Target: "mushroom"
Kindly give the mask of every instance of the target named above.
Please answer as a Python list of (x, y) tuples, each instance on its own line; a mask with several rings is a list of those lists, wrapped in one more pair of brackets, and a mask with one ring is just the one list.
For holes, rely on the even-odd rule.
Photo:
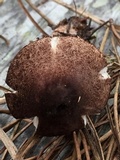
[(6, 93), (5, 95), (8, 106), (12, 115), (16, 118), (24, 118), (35, 117), (34, 123), (36, 127), (36, 133), (43, 136), (47, 136), (66, 135), (78, 130), (84, 127), (84, 123), (87, 123), (86, 119), (86, 115), (93, 115), (100, 112), (104, 107), (107, 101), (109, 95), (110, 89), (110, 77), (107, 71), (107, 64), (105, 59), (102, 53), (91, 44), (85, 41), (81, 37), (65, 36), (53, 36), (51, 37), (45, 37), (39, 40), (32, 42), (20, 50), (19, 52), (12, 61), (9, 68), (6, 80), (6, 82), (12, 89), (16, 91), (15, 93)]

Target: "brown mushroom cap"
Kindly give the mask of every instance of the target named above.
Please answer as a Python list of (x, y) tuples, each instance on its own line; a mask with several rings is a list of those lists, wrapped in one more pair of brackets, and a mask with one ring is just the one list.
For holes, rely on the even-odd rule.
[(17, 118), (21, 118), (37, 116), (39, 117), (39, 123), (37, 131), (42, 135), (52, 136), (55, 135), (67, 134), (73, 131), (83, 127), (83, 121), (81, 118), (82, 115), (91, 115), (99, 112), (104, 106), (108, 98), (109, 93), (110, 89), (110, 78), (104, 79), (100, 79), (100, 71), (106, 66), (106, 62), (101, 52), (99, 51), (92, 45), (80, 38), (67, 36), (69, 37), (52, 37), (54, 38), (47, 37), (33, 42), (26, 46), (19, 52), (11, 63), (8, 73), (7, 77), (6, 82), (10, 87), (17, 91), (17, 94), (11, 93), (6, 94), (6, 100), (9, 108), (13, 116)]

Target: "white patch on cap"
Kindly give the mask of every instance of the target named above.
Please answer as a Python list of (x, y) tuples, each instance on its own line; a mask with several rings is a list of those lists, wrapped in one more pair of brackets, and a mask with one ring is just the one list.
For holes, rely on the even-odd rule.
[(59, 38), (58, 37), (54, 37), (52, 38), (50, 44), (51, 42), (51, 47), (55, 53), (57, 48)]
[(109, 78), (111, 78), (107, 71), (108, 69), (108, 67), (107, 66), (103, 68), (99, 73), (100, 76), (99, 77), (100, 79), (105, 80)]
[(87, 119), (86, 115), (83, 115), (81, 116), (84, 122), (85, 127), (87, 123)]
[(79, 95), (77, 103), (78, 102), (79, 103), (81, 99), (81, 95), (80, 97)]
[(39, 121), (39, 119), (36, 115), (33, 120), (33, 124), (37, 130), (38, 127)]

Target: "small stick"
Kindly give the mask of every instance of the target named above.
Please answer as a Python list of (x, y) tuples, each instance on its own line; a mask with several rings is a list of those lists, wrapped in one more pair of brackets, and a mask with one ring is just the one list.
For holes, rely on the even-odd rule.
[(37, 156), (35, 156), (31, 157), (23, 160), (36, 160)]
[(74, 142), (76, 150), (77, 158), (77, 160), (82, 160), (81, 155), (80, 148), (80, 144), (79, 144), (77, 136), (75, 130), (73, 133)]
[[(67, 140), (63, 145), (59, 147), (60, 146), (57, 146), (61, 149), (58, 150), (56, 156), (55, 154), (55, 158), (52, 159), (55, 160), (56, 160), (57, 155), (59, 158), (60, 153), (65, 149), (70, 142), (70, 140)], [(56, 149), (57, 149), (57, 148), (56, 147)], [(67, 156), (67, 155), (66, 154), (66, 156)]]
[[(16, 138), (20, 137), (18, 136), (20, 135), (33, 123), (31, 122), (28, 124), (17, 133), (13, 136), (11, 140), (12, 140), (12, 143)], [(2, 151), (6, 150), (5, 149), (5, 147), (4, 147), (1, 152), (2, 154)], [(4, 155), (3, 154), (3, 156), (4, 156)]]
[(30, 150), (34, 145), (35, 147), (35, 143), (36, 145), (39, 140), (40, 142), (41, 137), (39, 135), (35, 134), (29, 138), (26, 142), (27, 143), (24, 143), (20, 149), (19, 149), (17, 154), (15, 158), (17, 159), (15, 160), (19, 160), (20, 157), (24, 158), (26, 155)]
[(90, 37), (98, 30), (104, 26), (108, 24), (106, 23), (109, 23), (109, 20), (103, 23), (98, 27), (93, 30), (90, 36)]
[(77, 159), (76, 150), (74, 146), (72, 154), (68, 159), (64, 159), (67, 160), (76, 160)]
[(90, 149), (92, 152), (95, 160), (101, 160), (100, 156), (98, 152), (98, 150), (96, 146), (96, 144), (94, 140), (92, 135), (90, 135), (90, 134), (87, 127), (85, 128), (84, 129), (84, 133), (90, 146)]
[(29, 13), (25, 7), (24, 6), (22, 2), (22, 0), (18, 0), (19, 4), (26, 14), (30, 19), (39, 31), (45, 36), (49, 36), (38, 24)]
[[(12, 134), (10, 136), (11, 141), (12, 139), (16, 133), (18, 129), (19, 125), (19, 123), (17, 123), (14, 128)], [(6, 156), (8, 151), (7, 152), (7, 148), (4, 152), (2, 157), (1, 160), (4, 160)]]
[(100, 126), (109, 122), (108, 120), (103, 120), (105, 121), (100, 121), (95, 124), (95, 128)]
[[(119, 89), (120, 79), (118, 76), (116, 83), (116, 85), (114, 97), (114, 117), (115, 123), (117, 134), (120, 132), (119, 125), (118, 112), (118, 94), (119, 90), (118, 92)], [(120, 137), (119, 139), (119, 144), (120, 142)]]
[(109, 130), (109, 131), (102, 136), (101, 136), (99, 140), (101, 141), (99, 142), (104, 142), (106, 140), (111, 136), (113, 135), (113, 134), (112, 130)]
[(110, 30), (108, 26), (105, 32), (104, 37), (103, 37), (101, 45), (99, 50), (102, 52), (103, 52), (105, 46), (108, 36)]
[(54, 140), (55, 142), (58, 138), (57, 139), (53, 138), (45, 147), (41, 150), (37, 157), (37, 160), (39, 160), (45, 150), (47, 150), (47, 148), (50, 148), (50, 144), (51, 146), (53, 142), (54, 144)]
[[(53, 142), (52, 148), (49, 148), (49, 153), (45, 155), (47, 156), (43, 158), (45, 159), (43, 160), (50, 160), (50, 158), (55, 150), (56, 150), (57, 147), (63, 139), (64, 137), (65, 136), (60, 136), (60, 138), (59, 136), (57, 140)], [(38, 160), (42, 160), (40, 159), (42, 158), (38, 159)]]
[(0, 104), (5, 104), (6, 102), (5, 96), (1, 97), (0, 98)]
[(44, 19), (45, 19), (50, 27), (55, 26), (55, 24), (43, 13), (30, 1), (32, 0), (26, 0), (27, 2), (31, 7), (32, 8)]
[(32, 125), (32, 122), (30, 122), (16, 134), (15, 135), (12, 140), (13, 141), (19, 137), (28, 127)]
[(90, 123), (88, 123), (91, 130), (93, 134), (96, 141), (97, 145), (98, 152), (102, 160), (104, 160), (104, 156), (102, 147), (97, 133), (93, 124), (90, 118), (88, 117), (90, 116), (87, 116), (88, 122)]
[[(113, 134), (114, 137), (118, 146), (119, 149), (120, 146), (120, 137), (118, 132), (114, 126), (112, 115), (111, 115), (109, 107), (106, 107), (108, 118), (109, 118), (111, 127)], [(120, 124), (119, 121), (118, 124)]]
[(110, 25), (113, 32), (115, 36), (118, 40), (120, 43), (120, 36), (117, 32), (114, 26), (113, 21), (114, 20), (110, 19)]
[(83, 9), (77, 9), (75, 12), (75, 8), (70, 5), (67, 5), (69, 4), (62, 2), (64, 1), (58, 0), (51, 0), (69, 9), (69, 10), (73, 10), (71, 11), (78, 13), (80, 16), (82, 13), (83, 16), (88, 17), (94, 21), (95, 22), (99, 24), (103, 24), (105, 22), (99, 18), (98, 17), (91, 14), (87, 12), (83, 12)]
[[(12, 137), (12, 140), (11, 138), (12, 142), (20, 136), (32, 123), (31, 121), (29, 124), (28, 124), (17, 133), (13, 136), (15, 137)], [(0, 149), (0, 154), (4, 152), (6, 148), (4, 146), (1, 151)], [(3, 156), (4, 156), (4, 155), (3, 154)]]
[(15, 120), (11, 122), (2, 128), (5, 132), (6, 132), (12, 128), (19, 122), (20, 122), (20, 119), (16, 119), (18, 120)]
[(75, 8), (75, 13), (76, 15), (74, 16), (77, 16), (77, 12), (76, 11), (77, 11), (77, 7), (75, 1), (76, 0), (73, 0), (73, 3)]
[(11, 91), (13, 90), (7, 88), (3, 86), (0, 86), (0, 90), (4, 91), (6, 93), (13, 93), (15, 91)]
[[(0, 128), (0, 138), (6, 147), (8, 151), (9, 152), (11, 157), (12, 157), (13, 160), (15, 160), (16, 155), (18, 151), (15, 145), (14, 144), (3, 130), (3, 129)], [(21, 158), (21, 157), (20, 156), (20, 158)]]
[(33, 120), (26, 118), (27, 119), (24, 119), (22, 120), (28, 123), (31, 123)]
[(84, 135), (82, 131), (80, 131), (81, 137), (83, 144), (86, 156), (86, 160), (90, 160), (90, 155), (89, 154), (87, 142)]
[(112, 150), (113, 152), (113, 147), (115, 142), (113, 137), (112, 137), (109, 143), (109, 146), (107, 152), (106, 160), (112, 160), (111, 158)]
[(119, 64), (120, 64), (120, 57), (118, 53), (115, 45), (115, 41), (113, 37), (112, 36), (111, 40), (114, 51), (113, 53), (114, 53), (116, 57)]
[(8, 46), (9, 46), (9, 42), (4, 36), (0, 35), (0, 38), (4, 40), (7, 45)]
[[(81, 151), (81, 155), (85, 153), (85, 149), (82, 149)], [(87, 147), (89, 152), (91, 149), (89, 145)]]
[[(120, 156), (119, 152), (120, 154), (119, 150), (120, 151), (118, 148), (119, 148), (117, 144), (116, 145), (115, 141), (112, 147), (111, 158), (110, 156), (111, 159), (109, 160), (116, 160), (114, 159), (115, 154), (119, 157)], [(119, 158), (116, 159), (117, 160), (119, 160)]]

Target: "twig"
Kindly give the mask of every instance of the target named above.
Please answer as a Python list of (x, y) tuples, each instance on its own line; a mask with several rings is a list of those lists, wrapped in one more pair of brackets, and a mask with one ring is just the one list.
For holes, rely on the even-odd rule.
[(64, 160), (76, 160), (77, 159), (76, 150), (74, 146), (73, 151), (73, 152), (71, 156), (67, 159)]
[(75, 130), (73, 133), (74, 142), (76, 150), (77, 160), (82, 160), (81, 155), (80, 148), (80, 144), (79, 144), (77, 136)]
[[(18, 129), (20, 123), (17, 123), (14, 128), (12, 134), (10, 136), (11, 141), (12, 139), (16, 133)], [(1, 160), (4, 160), (8, 151), (7, 152), (7, 148), (4, 152), (2, 157)]]
[(37, 160), (39, 160), (45, 150), (47, 150), (47, 148), (50, 148), (50, 144), (51, 146), (53, 142), (54, 144), (54, 140), (55, 142), (58, 138), (59, 137), (55, 138), (54, 138), (42, 149), (37, 157)]
[(31, 157), (23, 160), (36, 160), (37, 156), (35, 156)]
[(6, 132), (12, 128), (19, 122), (22, 120), (18, 119), (16, 120), (15, 120), (11, 122), (2, 128), (5, 132)]
[(5, 96), (1, 97), (0, 98), (0, 104), (5, 104), (6, 102)]
[(87, 127), (85, 129), (84, 127), (84, 132), (88, 142), (90, 146), (90, 149), (93, 153), (94, 158), (93, 159), (97, 160), (101, 160), (100, 155), (99, 157), (98, 151), (96, 147), (96, 144), (93, 138), (90, 134)]
[(93, 30), (90, 36), (91, 36), (98, 30), (109, 23), (109, 20), (103, 23), (98, 27)]
[(110, 160), (111, 159), (110, 156), (111, 158), (111, 153), (113, 149), (114, 142), (114, 138), (112, 136), (110, 143), (109, 141), (109, 145), (107, 153), (106, 160)]
[[(118, 113), (118, 92), (120, 80), (120, 77), (118, 77), (116, 83), (116, 85), (114, 97), (114, 117), (117, 134), (118, 133), (120, 132), (119, 128), (119, 124)], [(120, 142), (120, 136), (119, 138), (119, 144)]]
[(106, 140), (112, 135), (113, 135), (112, 130), (109, 130), (109, 131), (102, 136), (101, 136), (99, 140), (101, 141), (99, 142), (104, 142)]
[(103, 24), (105, 22), (102, 20), (98, 17), (91, 14), (87, 12), (82, 12), (85, 10), (83, 9), (79, 9), (75, 10), (75, 8), (70, 5), (67, 5), (69, 4), (62, 2), (64, 1), (58, 0), (51, 0), (69, 9), (69, 10), (73, 10), (71, 11), (78, 13), (80, 16), (82, 13), (83, 16), (88, 17), (94, 21), (95, 22), (99, 24)]
[[(52, 155), (56, 149), (57, 147), (63, 139), (65, 137), (63, 136), (59, 137), (58, 138), (56, 141), (54, 141), (52, 145), (49, 149), (49, 153), (45, 155), (47, 156), (44, 157), (44, 160), (49, 160)], [(42, 158), (38, 159), (41, 160), (41, 159)]]
[(6, 93), (13, 93), (14, 91), (3, 86), (0, 86), (0, 90), (4, 91)]
[(38, 24), (32, 17), (24, 6), (22, 2), (22, 0), (18, 0), (19, 4), (26, 14), (30, 19), (39, 31), (45, 36), (49, 36)]
[(114, 158), (115, 154), (118, 154), (118, 157), (116, 160), (119, 160), (120, 157), (119, 156), (120, 156), (119, 151), (118, 147), (119, 148), (114, 140), (114, 143), (112, 147), (111, 154), (111, 158), (110, 156), (111, 159), (109, 160), (115, 160)]
[(117, 51), (114, 38), (112, 36), (111, 40), (114, 51), (113, 53), (114, 53), (116, 57), (119, 64), (120, 64), (120, 57)]
[(99, 123), (98, 121), (95, 125), (94, 123), (95, 127), (96, 128), (104, 124), (108, 123), (108, 120), (103, 120), (102, 122), (100, 118)]
[(7, 45), (8, 46), (9, 46), (9, 42), (4, 36), (0, 35), (0, 38), (4, 40)]
[(82, 131), (80, 131), (81, 137), (83, 144), (86, 156), (86, 160), (90, 160), (90, 155), (89, 154), (87, 142), (84, 135)]
[(90, 123), (88, 123), (93, 135), (94, 135), (94, 139), (95, 138), (98, 149), (98, 151), (102, 160), (104, 160), (104, 156), (102, 147), (97, 133), (93, 124), (90, 118), (88, 117), (90, 116), (87, 116), (88, 122)]
[(19, 149), (17, 154), (15, 158), (17, 159), (15, 160), (19, 160), (20, 157), (24, 158), (33, 146), (39, 141), (40, 141), (41, 137), (39, 135), (35, 134), (29, 138), (26, 142), (27, 143), (23, 144), (23, 146)]
[(52, 27), (56, 25), (47, 17), (46, 16), (46, 15), (39, 10), (31, 1), (32, 0), (26, 0), (27, 2), (31, 7), (32, 8), (44, 19), (45, 19), (50, 27)]
[[(54, 160), (56, 160), (56, 157), (59, 157), (59, 155), (65, 148), (65, 146), (66, 148), (68, 144), (69, 145), (70, 140), (67, 140), (63, 145), (58, 148), (60, 148), (57, 152), (53, 159)], [(56, 147), (56, 149), (57, 149), (57, 148)]]
[(108, 36), (110, 30), (108, 26), (105, 32), (104, 36), (102, 40), (102, 42), (100, 46), (100, 49), (99, 49), (102, 53), (103, 51), (105, 46)]
[[(18, 151), (15, 145), (14, 144), (3, 130), (0, 128), (0, 138), (6, 147), (11, 156), (13, 160), (15, 160), (16, 155)], [(21, 157), (20, 156), (20, 158), (21, 158)]]
[(113, 21), (114, 20), (110, 19), (110, 25), (113, 32), (118, 41), (120, 42), (120, 36), (117, 32), (114, 26)]
[(12, 140), (13, 141), (19, 137), (27, 128), (31, 126), (32, 122), (29, 122), (26, 126), (21, 129), (18, 133), (16, 133)]

